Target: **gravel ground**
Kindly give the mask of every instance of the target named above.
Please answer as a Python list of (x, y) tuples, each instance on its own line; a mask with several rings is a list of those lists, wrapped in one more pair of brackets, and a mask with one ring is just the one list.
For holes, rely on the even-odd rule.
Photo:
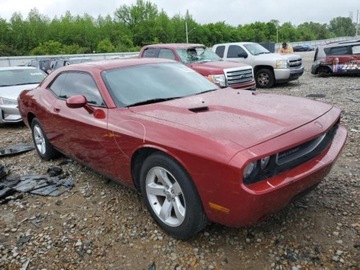
[[(104, 178), (75, 162), (62, 158), (49, 162), (41, 161), (36, 152), (32, 151), (9, 157), (2, 157), (0, 163), (8, 168), (11, 175), (46, 174), (49, 167), (60, 166), (66, 175), (75, 181), (74, 188), (58, 197), (40, 196), (17, 192), (7, 203), (0, 204), (0, 269), (108, 269), (165, 269), (213, 269), (217, 270), (234, 269), (360, 269), (360, 144), (360, 110), (360, 77), (338, 77), (318, 78), (311, 75), (310, 70), (313, 52), (301, 53), (304, 59), (305, 74), (297, 81), (268, 90), (257, 90), (261, 92), (272, 92), (315, 99), (336, 105), (342, 109), (342, 121), (349, 131), (349, 137), (344, 150), (330, 174), (314, 191), (263, 222), (248, 228), (233, 229), (214, 224), (208, 226), (205, 230), (189, 241), (175, 240), (162, 232), (152, 220), (142, 204), (140, 194)], [(21, 142), (31, 142), (30, 130), (22, 125), (8, 125), (0, 127), (1, 142), (0, 149)]]

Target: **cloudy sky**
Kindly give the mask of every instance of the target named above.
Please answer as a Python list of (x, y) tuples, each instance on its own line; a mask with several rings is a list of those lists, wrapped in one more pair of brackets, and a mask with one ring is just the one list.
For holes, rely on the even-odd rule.
[[(236, 26), (240, 24), (248, 24), (257, 21), (264, 22), (268, 22), (273, 19), (278, 20), (281, 24), (285, 22), (291, 22), (294, 26), (306, 22), (329, 23), (332, 18), (339, 17), (352, 17), (355, 23), (359, 16), (360, 0), (344, 0), (340, 1), (320, 0), (302, 0), (300, 1), (278, 0), (178, 0), (149, 0), (157, 6), (159, 11), (164, 10), (169, 17), (179, 14), (185, 16), (187, 9), (196, 22), (203, 24), (223, 21), (228, 24)], [(49, 0), (0, 0), (0, 18), (9, 20), (14, 12), (20, 12), (25, 20), (31, 9), (36, 8), (42, 15), (46, 15), (51, 19), (55, 16), (64, 15), (66, 11), (70, 11), (72, 15), (82, 15), (86, 13), (96, 18), (100, 15), (104, 16), (109, 15), (113, 17), (114, 11), (124, 4), (129, 6), (137, 3), (136, 0)]]

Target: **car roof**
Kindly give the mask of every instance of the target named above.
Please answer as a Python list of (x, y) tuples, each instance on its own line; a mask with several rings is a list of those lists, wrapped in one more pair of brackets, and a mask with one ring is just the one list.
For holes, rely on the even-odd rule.
[(216, 44), (216, 46), (223, 45), (238, 45), (242, 44), (240, 45), (249, 44), (260, 44), (256, 42), (228, 42), (226, 43)]
[(35, 69), (37, 70), (38, 68), (30, 66), (9, 66), (7, 67), (0, 67), (0, 70), (18, 70), (31, 69)]
[(153, 44), (144, 46), (144, 48), (156, 48), (160, 47), (165, 48), (182, 49), (190, 48), (195, 47), (207, 47), (203, 44), (191, 43), (165, 43), (163, 44)]
[(343, 40), (345, 41), (340, 41), (332, 42), (325, 44), (320, 47), (322, 47), (326, 48), (327, 47), (334, 47), (348, 45), (360, 45), (360, 40)]
[(150, 64), (167, 63), (179, 63), (175, 61), (167, 59), (157, 58), (129, 58), (127, 59), (114, 59), (95, 61), (87, 62), (76, 64), (69, 65), (61, 68), (61, 71), (68, 70), (87, 70), (91, 69), (106, 70), (129, 67), (130, 66), (134, 66)]

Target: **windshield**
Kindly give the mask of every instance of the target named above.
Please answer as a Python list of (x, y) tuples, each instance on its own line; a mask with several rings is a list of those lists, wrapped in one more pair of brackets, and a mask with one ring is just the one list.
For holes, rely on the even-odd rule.
[(253, 55), (267, 54), (270, 53), (268, 50), (261, 45), (257, 43), (247, 43), (249, 44), (244, 44), (244, 47)]
[(189, 68), (179, 63), (159, 63), (157, 64), (148, 64), (115, 69), (104, 71), (102, 75), (106, 85), (115, 103), (119, 107), (158, 102), (175, 98), (179, 98), (193, 95), (212, 90), (219, 89), (216, 85), (212, 83), (201, 75)]
[(181, 59), (181, 60), (184, 64), (188, 64), (196, 62), (203, 62), (218, 61), (222, 61), (222, 59), (215, 53), (210, 49), (203, 47), (192, 47), (194, 48), (184, 49), (178, 49), (176, 50)]
[(10, 69), (12, 68), (4, 70), (0, 70), (0, 86), (14, 86), (19, 85), (34, 84), (38, 84), (45, 78), (47, 74), (44, 72), (38, 69), (25, 68), (23, 69)]

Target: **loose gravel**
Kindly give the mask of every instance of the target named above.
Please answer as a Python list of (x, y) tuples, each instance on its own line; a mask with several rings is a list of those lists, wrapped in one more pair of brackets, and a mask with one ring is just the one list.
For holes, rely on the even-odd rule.
[[(163, 270), (208, 269), (218, 270), (233, 269), (272, 269), (281, 270), (324, 269), (360, 269), (360, 130), (360, 77), (334, 77), (320, 78), (309, 74), (313, 52), (299, 53), (304, 57), (305, 73), (299, 80), (267, 90), (258, 89), (259, 92), (271, 92), (313, 99), (333, 104), (342, 109), (342, 122), (348, 129), (349, 137), (345, 148), (331, 172), (321, 184), (309, 194), (263, 222), (251, 227), (234, 229), (215, 224), (210, 225), (195, 237), (188, 241), (181, 241), (171, 238), (158, 228), (147, 212), (138, 193), (109, 180), (70, 160), (62, 158), (48, 162), (40, 160), (35, 151), (28, 152), (8, 157), (2, 157), (0, 163), (8, 168), (11, 175), (45, 174), (50, 166), (58, 166), (76, 183), (74, 188), (58, 197), (40, 196), (24, 193), (14, 194), (6, 203), (0, 204), (0, 269), (20, 269), (24, 270), (37, 269), (104, 269), (108, 270), (127, 269)], [(20, 142), (31, 143), (31, 131), (22, 125), (5, 125), (0, 128), (1, 141), (0, 149)]]

